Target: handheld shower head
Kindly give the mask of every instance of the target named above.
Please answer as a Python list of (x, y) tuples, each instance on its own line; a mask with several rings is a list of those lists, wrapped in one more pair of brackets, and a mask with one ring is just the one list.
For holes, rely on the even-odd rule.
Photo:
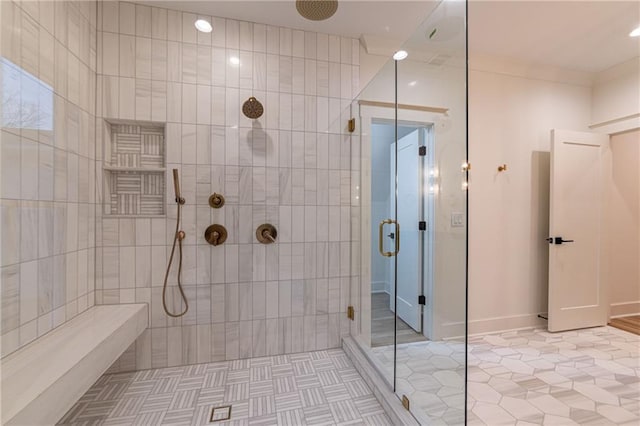
[(174, 189), (175, 195), (175, 199), (177, 203), (181, 204), (185, 204), (185, 199), (181, 197), (181, 195), (179, 181), (178, 169), (173, 168), (173, 173)]

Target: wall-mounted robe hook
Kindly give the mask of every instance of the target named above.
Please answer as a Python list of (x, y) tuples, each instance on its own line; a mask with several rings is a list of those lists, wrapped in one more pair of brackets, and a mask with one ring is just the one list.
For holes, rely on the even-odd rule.
[(507, 165), (505, 164), (498, 166), (498, 172), (502, 172), (507, 171)]

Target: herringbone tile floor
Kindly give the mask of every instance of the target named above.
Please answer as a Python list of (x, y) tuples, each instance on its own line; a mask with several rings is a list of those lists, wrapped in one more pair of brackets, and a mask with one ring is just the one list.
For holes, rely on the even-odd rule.
[(370, 389), (341, 349), (177, 367), (107, 375), (102, 376), (62, 419), (60, 425), (209, 425), (212, 407), (231, 406), (231, 418), (227, 421), (215, 421), (212, 425), (358, 425), (391, 425), (390, 421)]

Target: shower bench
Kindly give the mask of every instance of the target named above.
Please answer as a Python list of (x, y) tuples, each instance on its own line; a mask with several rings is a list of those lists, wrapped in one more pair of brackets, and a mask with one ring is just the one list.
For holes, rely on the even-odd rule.
[(120, 356), (148, 326), (148, 308), (146, 304), (123, 304), (94, 306), (71, 320), (4, 358), (1, 363), (2, 413), (1, 424), (48, 425), (55, 424), (91, 386)]

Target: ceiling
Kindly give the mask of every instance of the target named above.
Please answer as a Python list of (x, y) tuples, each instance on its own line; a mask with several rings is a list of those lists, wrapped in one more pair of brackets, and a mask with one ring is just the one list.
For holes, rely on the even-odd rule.
[[(640, 55), (640, 38), (630, 38), (627, 33), (640, 25), (640, 1), (585, 1), (581, 0), (559, 1), (526, 1), (520, 0), (498, 1), (470, 0), (469, 5), (469, 52), (500, 57), (528, 63), (553, 66), (577, 71), (598, 72)], [(439, 1), (365, 0), (340, 0), (338, 10), (332, 18), (319, 22), (308, 21), (297, 14), (294, 0), (280, 1), (263, 0), (207, 1), (180, 1), (144, 0), (139, 3), (202, 14), (359, 38), (363, 40), (369, 52), (385, 55), (399, 46), (402, 40), (408, 40), (405, 46), (423, 51), (423, 60), (439, 55), (451, 55), (464, 51), (464, 33), (456, 32), (448, 40), (428, 41), (425, 35), (436, 26), (456, 28), (457, 17), (464, 16), (464, 3), (447, 1), (432, 14)]]
[(401, 40), (406, 40), (425, 17), (437, 5), (439, 1), (365, 0), (340, 0), (338, 9), (334, 16), (324, 21), (316, 22), (305, 19), (298, 14), (295, 5), (295, 0), (279, 1), (266, 0), (204, 1), (183, 0), (185, 1), (144, 0), (135, 2), (155, 6), (192, 12), (200, 14), (287, 27), (309, 31), (340, 35), (348, 37), (359, 38), (364, 34)]
[(640, 56), (640, 37), (632, 38), (628, 36), (629, 32), (640, 25), (640, 2), (636, 1), (471, 1), (469, 7), (469, 48), (471, 52), (510, 58), (529, 63), (549, 65), (577, 71), (598, 72), (636, 57)]

